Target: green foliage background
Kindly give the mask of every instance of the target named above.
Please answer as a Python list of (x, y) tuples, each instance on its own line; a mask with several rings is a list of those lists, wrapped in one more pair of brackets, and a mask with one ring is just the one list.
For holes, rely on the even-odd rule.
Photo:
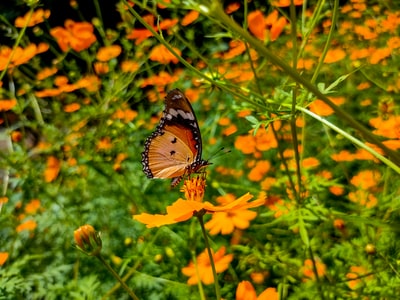
[[(51, 19), (24, 32), (14, 27), (13, 20), (33, 7), (51, 8), (58, 4), (34, 1), (17, 3), (1, 15), (1, 28), (5, 32), (3, 46), (27, 45), (31, 42), (46, 41), (51, 47), (49, 52), (2, 74), (1, 99), (17, 98), (18, 104), (11, 112), (3, 112), (2, 134), (9, 137), (14, 130), (21, 130), (24, 138), (33, 137), (35, 146), (22, 142), (13, 142), (11, 151), (0, 153), (0, 168), (9, 172), (6, 193), (9, 202), (3, 205), (0, 215), (0, 251), (9, 253), (9, 258), (0, 269), (0, 299), (128, 299), (127, 293), (116, 286), (116, 281), (96, 259), (86, 256), (74, 248), (73, 231), (83, 224), (92, 224), (101, 234), (103, 245), (102, 254), (141, 299), (199, 299), (197, 286), (188, 286), (180, 269), (205, 248), (196, 220), (148, 230), (131, 216), (144, 212), (159, 213), (181, 196), (179, 189), (170, 189), (168, 180), (147, 180), (141, 169), (143, 142), (152, 131), (163, 107), (161, 96), (156, 103), (147, 101), (150, 91), (156, 91), (160, 86), (142, 87), (141, 82), (164, 71), (171, 74), (180, 69), (178, 81), (161, 86), (165, 90), (177, 87), (183, 90), (194, 88), (203, 91), (193, 105), (202, 130), (205, 160), (222, 147), (231, 148), (231, 153), (213, 158), (208, 171), (206, 200), (214, 201), (217, 196), (232, 192), (238, 197), (249, 191), (257, 197), (262, 189), (259, 183), (248, 179), (251, 163), (264, 159), (271, 163), (270, 176), (276, 178), (277, 183), (269, 195), (277, 195), (292, 206), (289, 213), (277, 218), (267, 206), (257, 210), (258, 216), (243, 233), (240, 244), (231, 245), (231, 236), (212, 236), (212, 247), (216, 249), (224, 244), (235, 257), (229, 269), (218, 277), (224, 299), (234, 299), (237, 285), (241, 280), (250, 280), (253, 272), (264, 272), (264, 282), (254, 285), (258, 293), (269, 287), (276, 287), (281, 299), (395, 299), (399, 292), (399, 162), (391, 155), (386, 164), (376, 160), (358, 160), (336, 163), (330, 156), (344, 149), (354, 152), (356, 148), (350, 139), (369, 140), (339, 113), (325, 118), (330, 123), (325, 127), (318, 118), (310, 118), (305, 111), (315, 97), (286, 70), (277, 67), (273, 60), (259, 54), (255, 80), (243, 82), (230, 80), (215, 70), (226, 61), (215, 55), (229, 50), (229, 41), (240, 37), (229, 22), (215, 17), (216, 5), (208, 2), (175, 1), (166, 9), (160, 9), (153, 3), (135, 1), (134, 9), (141, 17), (151, 12), (160, 19), (184, 17), (190, 8), (204, 12), (195, 23), (185, 28), (178, 24), (173, 31), (151, 38), (138, 45), (125, 37), (125, 28), (144, 28), (139, 19), (127, 13), (122, 21), (105, 25), (107, 12), (100, 2), (94, 2), (95, 20), (88, 19), (82, 3), (74, 12), (75, 21), (92, 21), (96, 26), (97, 42), (86, 51), (62, 53), (48, 29), (63, 23), (58, 19)], [(313, 85), (323, 94), (346, 97), (345, 112), (372, 132), (369, 120), (378, 115), (381, 102), (394, 103), (393, 115), (398, 116), (398, 89), (388, 91), (388, 86), (398, 84), (399, 48), (380, 64), (369, 64), (367, 60), (351, 61), (349, 56), (333, 64), (323, 64)], [(45, 66), (55, 65), (72, 83), (93, 72), (93, 64), (98, 47), (115, 43), (122, 46), (124, 58), (138, 61), (141, 67), (134, 73), (121, 72), (118, 58), (109, 62), (110, 71), (100, 76), (101, 88), (94, 92), (82, 89), (53, 98), (35, 98), (35, 92), (53, 86), (53, 77), (39, 82), (34, 75)], [(356, 34), (323, 33), (323, 22), (332, 18), (336, 1), (311, 1), (307, 6), (315, 15), (304, 20), (300, 9), (281, 8), (280, 13), (295, 22), (302, 33), (310, 31), (310, 46), (321, 50), (332, 37), (329, 45), (345, 49), (352, 47), (384, 46), (389, 37), (400, 35), (400, 24), (390, 33), (383, 33), (372, 41), (357, 40)], [(237, 136), (246, 135), (252, 127), (261, 130), (277, 119), (288, 125), (301, 115), (308, 121), (303, 129), (287, 126), (280, 133), (279, 148), (259, 153), (260, 157), (244, 154), (234, 147)], [(299, 179), (296, 172), (283, 170), (279, 150), (297, 148), (299, 143), (303, 146), (302, 158), (315, 157), (321, 162), (316, 169), (302, 169), (306, 197), (296, 203), (286, 193), (289, 177), (296, 183)], [(379, 204), (371, 209), (348, 200), (347, 194), (355, 189), (349, 182), (361, 170), (376, 170), (383, 175), (374, 192)], [(161, 43), (178, 48), (189, 65), (160, 63), (149, 59), (151, 47)], [(366, 15), (357, 19), (344, 14), (338, 16), (337, 26), (346, 21), (360, 24), (370, 15), (380, 15), (375, 11), (398, 13), (398, 5), (384, 1), (367, 1)], [(270, 53), (290, 64), (296, 56), (288, 44), (293, 38), (288, 31), (277, 40), (263, 45)], [(247, 13), (259, 8), (266, 16), (273, 8), (263, 1), (252, 1), (231, 17), (240, 24), (245, 23)], [(326, 272), (316, 280), (304, 278), (303, 269), (305, 259), (323, 262)], [(60, 172), (55, 181), (45, 183), (44, 176), (48, 156), (55, 156), (62, 162)], [(351, 266), (363, 266), (368, 273), (360, 276), (360, 286), (350, 289), (348, 275)], [(112, 117), (123, 105), (139, 113), (130, 123)], [(236, 134), (225, 137), (218, 122), (224, 116), (237, 126)], [(23, 215), (38, 225), (33, 231), (16, 231)], [(230, 59), (228, 72), (249, 61), (249, 53)], [(40, 199), (41, 206), (35, 214), (24, 214), (24, 207), (33, 199)], [(217, 171), (220, 166), (243, 172), (241, 177), (225, 175)], [(71, 113), (64, 112), (64, 106), (74, 102), (81, 103), (81, 110)], [(118, 154), (128, 154), (118, 170), (113, 169)], [(327, 188), (341, 186), (346, 193), (336, 197)], [(100, 149), (96, 146), (104, 137), (113, 146), (108, 149)], [(237, 117), (237, 112), (248, 108), (252, 115), (246, 119)], [(303, 70), (300, 76), (309, 82), (314, 70)], [(332, 179), (323, 179), (318, 173), (328, 169), (333, 175)], [(204, 286), (208, 299), (214, 298), (213, 286)], [(367, 81), (372, 85), (368, 90), (357, 90), (357, 86)], [(335, 219), (343, 219), (345, 226), (343, 230), (333, 225)], [(302, 56), (318, 61), (313, 52), (305, 50)], [(328, 125), (335, 124), (345, 131), (344, 136)], [(251, 41), (242, 36), (250, 49), (255, 49)], [(360, 105), (365, 98), (372, 100), (369, 106)], [(46, 142), (50, 147), (38, 148), (38, 142)], [(70, 158), (77, 159), (74, 167), (67, 163)], [(294, 130), (299, 139), (298, 143), (292, 140)], [(354, 2), (345, 0), (340, 7)], [(293, 98), (298, 106), (292, 111)], [(198, 67), (205, 60), (207, 68)]]

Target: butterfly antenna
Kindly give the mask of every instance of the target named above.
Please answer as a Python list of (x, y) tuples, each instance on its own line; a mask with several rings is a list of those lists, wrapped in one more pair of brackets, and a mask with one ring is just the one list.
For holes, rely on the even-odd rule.
[(209, 158), (209, 160), (212, 160), (216, 158), (231, 152), (231, 150), (229, 149), (224, 148), (226, 147), (221, 147), (221, 148), (214, 152)]

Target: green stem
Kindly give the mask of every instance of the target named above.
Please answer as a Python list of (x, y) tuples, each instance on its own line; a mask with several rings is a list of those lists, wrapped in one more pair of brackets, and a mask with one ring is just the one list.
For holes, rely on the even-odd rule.
[(7, 71), (10, 64), (15, 54), (16, 50), (18, 46), (21, 42), (23, 36), (24, 36), (27, 26), (28, 25), (30, 21), (35, 8), (36, 7), (32, 7), (29, 12), (29, 14), (28, 18), (27, 18), (23, 28), (21, 30), (19, 34), (13, 47), (13, 50), (10, 55), (7, 62), (5, 67), (1, 73), (0, 76), (0, 81), (2, 80), (4, 76)]
[(217, 274), (215, 266), (214, 259), (210, 246), (207, 233), (204, 224), (203, 217), (203, 213), (202, 215), (201, 213), (197, 215), (202, 231), (205, 242), (205, 244), (209, 257), (214, 279), (214, 285), (215, 289), (216, 299), (219, 300), (221, 299), (220, 291), (220, 287), (218, 281)]
[(119, 282), (124, 289), (125, 289), (132, 299), (136, 300), (140, 300), (139, 299), (134, 293), (126, 284), (122, 279), (114, 270), (105, 260), (102, 256), (101, 254), (100, 254), (96, 256), (103, 264), (107, 269)]
[(377, 136), (373, 134), (343, 109), (335, 104), (314, 85), (286, 63), (280, 58), (274, 54), (268, 49), (258, 40), (236, 23), (226, 14), (218, 1), (213, 1), (210, 5), (210, 10), (206, 11), (207, 14), (217, 20), (235, 34), (239, 35), (241, 37), (255, 49), (260, 55), (265, 57), (273, 64), (279, 67), (286, 73), (296, 82), (302, 85), (319, 99), (320, 99), (333, 109), (335, 113), (352, 127), (360, 132), (366, 140), (378, 146), (385, 151), (388, 156), (392, 159), (395, 164), (400, 165), (400, 154), (386, 147)]

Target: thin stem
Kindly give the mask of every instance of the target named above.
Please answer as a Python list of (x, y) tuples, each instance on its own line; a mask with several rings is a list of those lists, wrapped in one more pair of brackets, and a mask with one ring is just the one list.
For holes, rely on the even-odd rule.
[(214, 284), (216, 296), (216, 299), (219, 300), (221, 299), (220, 291), (220, 287), (218, 281), (215, 265), (214, 260), (213, 254), (211, 249), (210, 246), (207, 233), (204, 224), (203, 218), (203, 214), (199, 214), (197, 217), (199, 221), (202, 231), (205, 242), (205, 244), (209, 257), (214, 279)]
[(322, 68), (325, 58), (330, 46), (333, 36), (334, 29), (336, 28), (336, 23), (338, 14), (339, 0), (335, 0), (332, 18), (332, 22), (325, 46), (320, 57), (319, 61), (312, 78), (311, 77), (310, 83), (314, 84), (319, 74), (321, 68)]
[(295, 69), (291, 67), (284, 61), (269, 50), (258, 40), (251, 35), (235, 22), (227, 15), (226, 15), (218, 1), (211, 2), (211, 8), (208, 12), (209, 15), (218, 20), (226, 27), (234, 33), (242, 37), (247, 42), (261, 55), (269, 59), (272, 63), (280, 68), (291, 77), (293, 80), (302, 85), (319, 99), (320, 99), (333, 109), (337, 115), (352, 127), (360, 132), (366, 140), (380, 147), (392, 159), (395, 164), (400, 165), (400, 154), (386, 147), (378, 137), (372, 133), (343, 109), (335, 104), (313, 84), (308, 80), (299, 74)]
[(119, 282), (124, 289), (125, 289), (132, 299), (136, 300), (140, 300), (139, 299), (134, 293), (126, 284), (122, 279), (114, 270), (105, 260), (102, 256), (101, 254), (100, 254), (96, 256), (103, 264), (107, 269)]
[[(192, 257), (192, 259), (195, 266), (196, 274), (197, 278), (200, 278), (200, 276), (197, 262), (196, 255), (195, 251), (193, 250), (191, 251)], [(199, 292), (200, 294), (200, 299), (202, 300), (206, 300), (203, 287), (201, 280), (198, 280), (198, 284), (197, 282)]]

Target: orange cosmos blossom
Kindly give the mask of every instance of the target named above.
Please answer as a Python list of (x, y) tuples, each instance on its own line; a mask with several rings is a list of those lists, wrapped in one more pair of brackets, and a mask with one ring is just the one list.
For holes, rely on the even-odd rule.
[(122, 51), (122, 50), (121, 46), (117, 45), (109, 45), (111, 46), (102, 47), (99, 49), (96, 55), (96, 59), (102, 62), (105, 62), (110, 60), (118, 56), (119, 56)]
[(56, 27), (50, 30), (50, 34), (55, 38), (58, 44), (62, 51), (66, 52), (70, 48), (78, 52), (79, 52), (88, 48), (96, 41), (96, 37), (93, 32), (94, 32), (94, 28), (92, 24), (87, 22), (76, 22), (72, 20), (67, 19), (64, 24), (65, 27)]
[(181, 21), (181, 25), (184, 26), (186, 26), (194, 22), (199, 17), (200, 13), (197, 11), (193, 10), (186, 14)]
[[(211, 220), (205, 224), (205, 228), (208, 229), (211, 235), (214, 235), (219, 233), (224, 234), (229, 234), (233, 232), (236, 228), (244, 230), (250, 226), (250, 221), (254, 219), (258, 214), (245, 208), (243, 209), (230, 210), (219, 212), (215, 212), (212, 216)], [(222, 205), (225, 205), (235, 201), (235, 196), (232, 194), (226, 194), (228, 195), (218, 197), (216, 201)]]
[(24, 48), (20, 47), (13, 48), (7, 47), (0, 47), (0, 71), (6, 68), (12, 68), (26, 63), (32, 59), (35, 56), (48, 50), (49, 45), (45, 43), (39, 43), (38, 45), (34, 44), (31, 44)]
[(339, 48), (334, 48), (336, 49), (329, 49), (324, 60), (325, 63), (332, 63), (337, 62), (343, 60), (346, 56), (347, 55), (345, 51), (343, 49)]
[(17, 17), (15, 20), (15, 27), (20, 28), (27, 26), (27, 27), (31, 27), (43, 22), (44, 22), (44, 20), (49, 18), (50, 14), (50, 10), (44, 10), (40, 7), (39, 9), (32, 13), (32, 16), (30, 12), (26, 13), (25, 15), (21, 17)]
[(4, 265), (4, 264), (7, 260), (9, 256), (9, 253), (7, 252), (0, 252), (0, 266)]
[[(187, 282), (189, 285), (193, 285), (198, 284), (199, 280), (205, 284), (213, 284), (214, 280), (212, 269), (209, 256), (206, 249), (196, 259), (197, 266), (192, 262), (181, 270), (184, 275), (190, 277)], [(216, 269), (216, 273), (221, 273), (228, 269), (229, 265), (233, 259), (233, 254), (229, 254), (225, 255), (226, 249), (225, 247), (221, 247), (215, 254), (213, 250), (212, 252), (213, 259)]]
[[(316, 273), (315, 275), (314, 270), (313, 261), (310, 259), (306, 259), (303, 264), (302, 271), (303, 275), (307, 278), (304, 279), (304, 281), (310, 280), (308, 279), (315, 280), (316, 278)], [(317, 272), (318, 277), (320, 277), (326, 274), (326, 266), (319, 258), (315, 258), (315, 265)]]
[[(144, 21), (150, 25), (156, 32), (160, 30), (166, 30), (173, 27), (174, 25), (178, 23), (178, 19), (166, 19), (162, 21), (158, 24), (154, 26), (155, 19), (154, 15), (147, 15), (143, 17)], [(144, 28), (142, 29), (133, 29), (130, 34), (126, 35), (127, 39), (135, 39), (135, 45), (139, 45), (141, 43), (145, 40), (153, 35), (148, 29)]]
[(120, 66), (122, 71), (125, 72), (132, 72), (132, 73), (137, 71), (138, 70), (140, 66), (138, 62), (134, 61), (126, 60), (121, 62), (121, 66)]
[[(334, 110), (323, 101), (318, 99), (315, 99), (309, 106), (310, 110), (320, 116), (328, 116), (334, 114)], [(337, 105), (341, 105), (345, 102), (345, 98), (343, 97), (330, 97), (330, 99), (333, 103)]]
[(256, 292), (252, 284), (248, 281), (243, 281), (239, 283), (239, 284), (236, 291), (236, 300), (277, 300), (279, 299), (279, 295), (275, 288), (268, 288), (263, 291), (257, 298), (257, 296)]
[[(164, 45), (160, 44), (161, 45), (156, 45), (150, 52), (150, 57), (149, 55), (150, 60), (155, 61), (157, 61), (163, 64), (167, 64), (171, 62), (175, 64), (179, 62), (178, 58), (167, 49)], [(179, 56), (181, 55), (181, 51), (177, 48), (173, 48), (173, 49)]]
[(375, 134), (386, 137), (387, 138), (395, 139), (399, 139), (400, 137), (400, 116), (392, 115), (391, 115), (386, 118), (381, 117), (381, 116), (369, 120), (370, 125), (377, 129), (372, 132)]
[(136, 215), (132, 218), (146, 225), (147, 228), (158, 227), (185, 221), (197, 214), (204, 213), (213, 214), (211, 213), (222, 212), (233, 214), (237, 212), (263, 205), (265, 201), (264, 198), (259, 199), (249, 202), (253, 196), (248, 193), (233, 201), (216, 206), (208, 202), (202, 202), (204, 195), (206, 180), (202, 177), (196, 177), (185, 181), (182, 189), (185, 195), (186, 200), (180, 198), (174, 203), (166, 208), (167, 214), (162, 215), (158, 214), (153, 215), (151, 214), (143, 213), (139, 215)]
[(25, 213), (30, 214), (36, 214), (36, 212), (40, 209), (41, 205), (41, 203), (39, 199), (33, 199), (27, 204), (26, 205), (24, 209)]
[(47, 183), (54, 181), (58, 176), (61, 166), (61, 162), (54, 156), (49, 156), (47, 160), (47, 166), (45, 171), (44, 172), (44, 176), (45, 182), (49, 182)]
[(373, 188), (377, 186), (381, 179), (381, 173), (375, 170), (363, 170), (351, 178), (350, 183), (358, 188), (365, 190)]
[(287, 23), (286, 17), (279, 17), (279, 14), (278, 10), (275, 10), (266, 17), (265, 18), (261, 11), (257, 10), (248, 14), (248, 21), (249, 31), (260, 40), (265, 41), (267, 38), (271, 41), (275, 41), (279, 37)]
[(26, 221), (17, 226), (16, 231), (19, 232), (26, 230), (30, 231), (34, 231), (32, 230), (36, 229), (37, 225), (36, 221), (29, 219), (31, 220), (26, 220)]
[(41, 81), (57, 73), (58, 69), (55, 67), (50, 67), (52, 68), (47, 67), (42, 69), (36, 75), (37, 80)]
[[(278, 7), (287, 7), (291, 5), (291, 0), (276, 0), (271, 2), (272, 5)], [(303, 4), (303, 0), (294, 0), (293, 3), (296, 6), (298, 6)]]
[(368, 272), (364, 267), (360, 266), (351, 266), (350, 268), (350, 272), (346, 274), (346, 278), (348, 278), (349, 279), (348, 284), (349, 288), (354, 289), (356, 289), (366, 283), (366, 281), (369, 281), (373, 279), (372, 275), (366, 276), (364, 276), (368, 274)]
[(2, 111), (6, 111), (10, 110), (17, 105), (17, 103), (16, 99), (8, 99), (6, 100), (0, 100), (0, 112)]

